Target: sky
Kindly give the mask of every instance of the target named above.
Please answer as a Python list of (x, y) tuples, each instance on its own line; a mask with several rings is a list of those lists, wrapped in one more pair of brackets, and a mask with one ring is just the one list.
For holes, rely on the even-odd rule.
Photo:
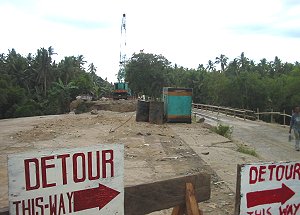
[(119, 61), (121, 37), (121, 28), (122, 14), (126, 13), (126, 49), (123, 50), (128, 58), (142, 50), (146, 53), (161, 54), (174, 64), (188, 68), (197, 68), (200, 63), (206, 66), (209, 60), (213, 60), (222, 54), (226, 55), (230, 61), (239, 56), (243, 51), (246, 57), (257, 62), (264, 57), (271, 62), (276, 55), (284, 62), (291, 62), (300, 61), (300, 0), (294, 0), (153, 0), (149, 1), (143, 0), (49, 0), (0, 0), (0, 24), (1, 28), (0, 41), (0, 53), (6, 53), (13, 48), (19, 53), (25, 56), (29, 53), (35, 53), (38, 48), (52, 46), (57, 54), (53, 57), (58, 61), (67, 56), (73, 56), (83, 55), (88, 64), (93, 63), (97, 68), (97, 75), (111, 82), (117, 81), (116, 76), (119, 69)]

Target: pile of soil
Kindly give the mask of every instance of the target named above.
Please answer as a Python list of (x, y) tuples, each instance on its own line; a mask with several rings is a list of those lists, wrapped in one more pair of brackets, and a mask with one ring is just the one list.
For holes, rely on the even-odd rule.
[(104, 110), (118, 112), (124, 113), (125, 112), (134, 112), (136, 109), (136, 104), (137, 104), (136, 100), (109, 100), (111, 99), (104, 100), (90, 101), (86, 101), (79, 99), (80, 100), (75, 100), (71, 102), (70, 107), (70, 111), (74, 111), (76, 113), (80, 113), (89, 112), (92, 110)]

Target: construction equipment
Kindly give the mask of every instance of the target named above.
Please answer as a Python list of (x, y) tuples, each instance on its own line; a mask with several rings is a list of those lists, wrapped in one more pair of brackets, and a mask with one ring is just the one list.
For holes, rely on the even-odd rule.
[(119, 70), (118, 74), (117, 75), (118, 82), (114, 83), (113, 95), (113, 99), (127, 99), (130, 95), (130, 91), (128, 87), (128, 83), (125, 83), (124, 81), (125, 77), (126, 57), (125, 48), (126, 50), (126, 14), (123, 14), (122, 18), (121, 29), (121, 34), (120, 51)]
[(115, 84), (114, 82), (113, 98), (115, 100), (123, 99), (127, 100), (130, 95), (130, 91), (128, 87), (128, 83), (122, 82), (116, 82)]

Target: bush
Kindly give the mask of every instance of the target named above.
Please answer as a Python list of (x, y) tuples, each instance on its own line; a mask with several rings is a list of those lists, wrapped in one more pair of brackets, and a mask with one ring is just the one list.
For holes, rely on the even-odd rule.
[(27, 100), (25, 104), (21, 105), (16, 107), (16, 109), (14, 113), (14, 117), (26, 117), (33, 116), (42, 115), (42, 113), (40, 109), (40, 105), (36, 102), (33, 100)]
[(251, 155), (255, 157), (258, 157), (258, 155), (256, 151), (254, 150), (256, 149), (252, 149), (247, 146), (239, 144), (237, 150), (239, 152), (245, 154)]
[(75, 110), (75, 114), (79, 114), (88, 112), (88, 107), (86, 103), (87, 102), (82, 102), (80, 103), (79, 103)]
[(217, 126), (212, 128), (212, 131), (218, 134), (227, 138), (231, 138), (232, 133), (233, 131), (233, 127), (226, 125), (220, 124), (220, 122)]

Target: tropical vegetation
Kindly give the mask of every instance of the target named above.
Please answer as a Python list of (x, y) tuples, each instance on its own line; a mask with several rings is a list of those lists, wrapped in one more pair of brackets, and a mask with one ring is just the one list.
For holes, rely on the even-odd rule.
[(209, 60), (207, 65), (199, 64), (198, 69), (190, 69), (179, 66), (168, 61), (164, 56), (146, 53), (136, 53), (128, 60), (126, 68), (125, 80), (129, 82), (129, 86), (135, 93), (144, 94), (155, 97), (161, 95), (162, 86), (193, 88), (193, 102), (200, 103), (232, 107), (236, 108), (256, 110), (258, 108), (261, 110), (285, 111), (290, 112), (295, 105), (300, 105), (300, 62), (290, 63), (284, 62), (277, 57), (272, 61), (268, 61), (264, 58), (257, 62), (246, 57), (242, 51), (241, 55), (232, 60), (222, 54), (213, 60)]
[(77, 95), (87, 94), (92, 96), (96, 99), (109, 94), (111, 90), (111, 84), (96, 75), (96, 68), (93, 63), (89, 64), (86, 70), (84, 66), (86, 62), (83, 55), (76, 56), (67, 56), (58, 63), (53, 60), (55, 53), (52, 46), (47, 49), (43, 48), (38, 49), (34, 55), (30, 53), (25, 57), (18, 53), (15, 49), (9, 50), (8, 54), (0, 53), (0, 118), (7, 118), (51, 114), (59, 114), (68, 112), (70, 102), (75, 99)]
[[(124, 76), (130, 87), (133, 95), (147, 95), (157, 98), (161, 96), (162, 88), (166, 86), (175, 87), (193, 88), (193, 102), (231, 107), (243, 109), (248, 109), (265, 111), (269, 110), (290, 112), (295, 105), (300, 105), (300, 62), (284, 62), (276, 56), (273, 61), (269, 61), (264, 58), (257, 62), (246, 57), (243, 52), (233, 60), (222, 54), (204, 64), (199, 64), (198, 68), (194, 69), (186, 68), (170, 62), (165, 56), (142, 52), (133, 54), (131, 58), (126, 61)], [(109, 96), (112, 89), (112, 85), (96, 75), (97, 67), (92, 63), (85, 67), (86, 62), (83, 55), (75, 56), (66, 56), (59, 63), (52, 59), (55, 54), (53, 47), (38, 49), (36, 53), (23, 56), (12, 49), (6, 54), (0, 54), (0, 118), (5, 118), (52, 114), (59, 114), (69, 112), (69, 103), (79, 95), (86, 94), (92, 95), (96, 99), (103, 96)]]

